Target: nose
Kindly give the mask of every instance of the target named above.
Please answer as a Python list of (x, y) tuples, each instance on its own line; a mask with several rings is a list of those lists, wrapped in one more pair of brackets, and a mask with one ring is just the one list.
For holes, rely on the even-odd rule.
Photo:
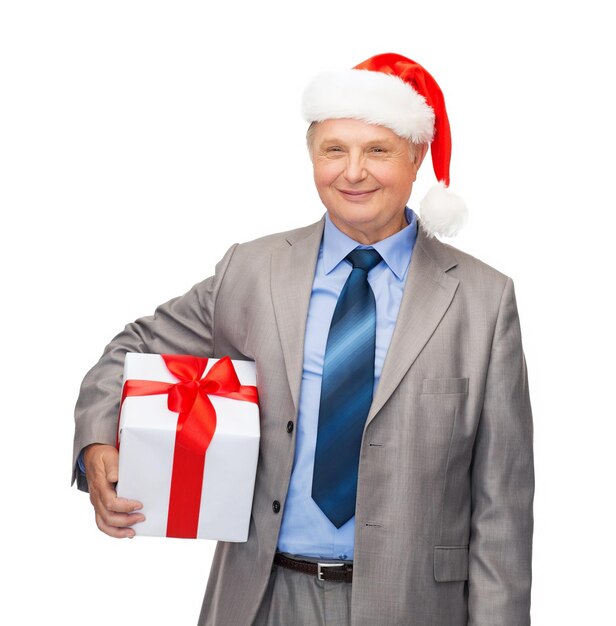
[(345, 179), (350, 183), (357, 183), (362, 181), (366, 177), (366, 173), (363, 155), (359, 153), (350, 152), (347, 157), (344, 175)]

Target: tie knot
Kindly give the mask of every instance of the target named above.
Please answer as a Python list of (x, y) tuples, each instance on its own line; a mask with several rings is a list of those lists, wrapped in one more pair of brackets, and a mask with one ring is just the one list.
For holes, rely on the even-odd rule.
[(371, 249), (355, 249), (347, 255), (346, 259), (350, 261), (354, 269), (359, 268), (369, 273), (382, 259), (381, 255), (375, 249), (369, 248)]

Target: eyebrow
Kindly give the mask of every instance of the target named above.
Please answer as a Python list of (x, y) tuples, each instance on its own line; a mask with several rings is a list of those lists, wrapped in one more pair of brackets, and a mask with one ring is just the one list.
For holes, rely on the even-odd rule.
[[(361, 145), (366, 146), (377, 144), (383, 144), (392, 145), (392, 142), (390, 138), (385, 137), (383, 138), (377, 138), (367, 141)], [(320, 141), (318, 145), (321, 146), (325, 144), (343, 144), (346, 142), (334, 137), (327, 137)]]

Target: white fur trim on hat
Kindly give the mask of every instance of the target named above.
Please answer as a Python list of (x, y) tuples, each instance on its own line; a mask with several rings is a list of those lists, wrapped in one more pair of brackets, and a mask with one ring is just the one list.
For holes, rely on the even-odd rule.
[(321, 121), (329, 119), (352, 118), (387, 127), (400, 136), (409, 139), (415, 143), (429, 143), (433, 140), (435, 119), (434, 111), (426, 102), (425, 98), (399, 77), (376, 71), (352, 69), (348, 70), (324, 72), (318, 75), (309, 83), (304, 92), (302, 107), (303, 116), (309, 122)]
[(437, 234), (448, 237), (454, 237), (465, 225), (468, 218), (468, 210), (462, 198), (449, 192), (447, 187), (442, 181), (430, 189), (420, 204), (420, 211), (421, 221), (425, 229), (430, 236)]

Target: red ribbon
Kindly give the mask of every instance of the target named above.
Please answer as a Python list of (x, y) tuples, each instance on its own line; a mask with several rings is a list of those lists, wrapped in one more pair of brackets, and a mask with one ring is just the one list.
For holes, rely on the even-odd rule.
[(166, 367), (180, 382), (174, 383), (144, 380), (127, 380), (123, 388), (121, 404), (127, 396), (143, 396), (168, 394), (168, 409), (179, 414), (177, 422), (166, 537), (196, 538), (198, 526), (202, 486), (206, 453), (216, 428), (216, 412), (208, 395), (214, 395), (249, 402), (258, 403), (257, 387), (241, 385), (231, 359), (226, 356), (217, 361), (202, 379), (208, 359), (185, 355), (163, 355)]

